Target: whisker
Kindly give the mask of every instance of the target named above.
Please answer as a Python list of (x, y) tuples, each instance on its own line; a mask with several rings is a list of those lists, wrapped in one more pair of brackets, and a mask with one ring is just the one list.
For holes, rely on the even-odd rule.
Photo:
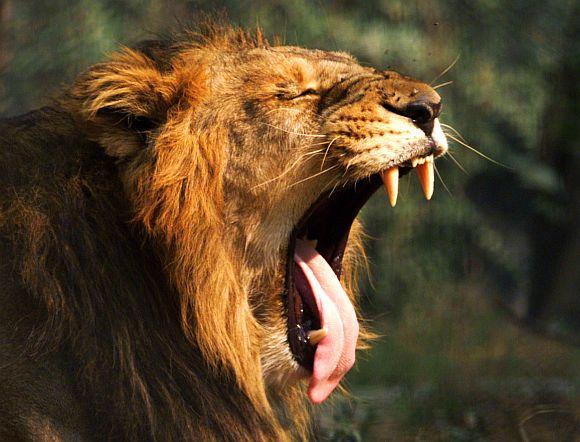
[(260, 123), (262, 124), (273, 128), (289, 134), (305, 136), (313, 137), (317, 137), (324, 138), (328, 135), (316, 134), (301, 133), (297, 132), (289, 131), (285, 129), (272, 125), (268, 123)]
[(322, 153), (324, 149), (319, 149), (319, 150), (306, 153), (300, 156), (298, 159), (279, 175), (266, 181), (252, 187), (251, 190), (261, 187), (265, 185), (273, 182), (281, 178), (286, 175), (299, 164), (301, 163), (304, 158), (311, 156), (317, 155)]
[[(329, 188), (332, 184), (335, 181), (331, 180), (322, 188), (321, 193), (321, 194), (325, 192), (327, 188)], [(336, 187), (336, 186), (340, 181), (339, 179), (335, 179), (336, 181), (336, 183), (333, 188), (329, 196), (331, 196), (333, 192)]]
[(449, 189), (442, 178), (442, 177), (436, 165), (434, 163), (434, 169), (436, 173), (444, 188), (451, 197), (453, 198), (453, 196)]
[(429, 84), (430, 85), (443, 76), (453, 68), (459, 59), (460, 58), (460, 54), (458, 54), (454, 61), (444, 70), (432, 80)]
[(325, 145), (329, 142), (327, 141), (324, 141), (320, 142), (314, 143), (307, 145), (310, 146), (316, 146)]
[(452, 154), (449, 150), (447, 153), (449, 156), (449, 157), (457, 166), (464, 174), (468, 175), (468, 173), (464, 167), (461, 164)]
[(464, 141), (466, 141), (465, 137), (456, 129), (453, 127), (449, 125), (444, 123), (440, 123), (442, 127), (444, 127), (454, 132), (458, 137)]
[(335, 184), (329, 195), (329, 197), (332, 196), (332, 195), (336, 189), (339, 184), (340, 184), (340, 180), (337, 179)]
[(327, 157), (327, 155), (331, 146), (339, 137), (338, 136), (331, 140), (326, 149), (324, 155), (321, 165), (320, 170), (322, 170), (324, 165), (324, 163)]
[(302, 154), (299, 159), (303, 159), (309, 157), (319, 155), (323, 155), (323, 153), (324, 149), (320, 149), (313, 151)]
[(326, 149), (320, 149), (305, 153), (300, 157), (304, 157), (316, 155), (323, 154), (323, 151)]
[(436, 90), (437, 89), (444, 87), (448, 85), (453, 84), (453, 80), (445, 82), (432, 87), (432, 89)]
[(321, 175), (325, 173), (338, 167), (338, 165), (334, 165), (322, 171), (308, 177), (292, 184), (287, 187), (290, 188), (294, 186), (302, 183), (306, 181)]
[(495, 160), (489, 157), (478, 150), (457, 138), (449, 134), (447, 134), (450, 138), (459, 144), (467, 148), (483, 158), (501, 167), (507, 168), (508, 169), (513, 170), (513, 168)]

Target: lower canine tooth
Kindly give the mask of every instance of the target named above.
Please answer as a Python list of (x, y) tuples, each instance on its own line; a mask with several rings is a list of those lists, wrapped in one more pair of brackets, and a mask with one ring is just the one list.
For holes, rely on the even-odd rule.
[(381, 177), (385, 187), (391, 206), (393, 207), (396, 205), (398, 193), (399, 175), (399, 169), (397, 165), (385, 171), (381, 172)]
[(434, 170), (433, 157), (429, 156), (423, 164), (418, 165), (415, 169), (419, 179), (422, 188), (426, 199), (430, 200), (433, 194), (434, 188)]
[(322, 328), (318, 330), (313, 330), (308, 332), (308, 340), (309, 344), (313, 346), (316, 345), (326, 337), (327, 333), (327, 329), (326, 328)]

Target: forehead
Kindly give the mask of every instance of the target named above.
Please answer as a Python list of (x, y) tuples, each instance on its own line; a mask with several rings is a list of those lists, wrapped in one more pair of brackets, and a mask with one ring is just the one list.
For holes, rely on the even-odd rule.
[(327, 62), (351, 65), (353, 64), (358, 65), (356, 59), (348, 53), (333, 51), (326, 51), (315, 49), (309, 49), (291, 46), (279, 46), (268, 49), (269, 52), (280, 54), (290, 57), (292, 56), (299, 57), (315, 62)]
[(273, 81), (286, 81), (307, 82), (311, 80), (323, 81), (327, 79), (331, 81), (372, 70), (359, 65), (354, 57), (346, 53), (307, 49), (290, 46), (279, 46), (268, 48), (256, 48), (235, 53), (233, 63), (229, 66), (242, 73), (255, 79), (261, 78)]

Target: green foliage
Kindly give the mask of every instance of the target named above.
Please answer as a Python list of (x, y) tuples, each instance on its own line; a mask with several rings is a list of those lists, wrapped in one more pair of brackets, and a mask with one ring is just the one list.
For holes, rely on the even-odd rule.
[[(558, 281), (558, 249), (568, 243), (546, 237), (546, 244), (538, 243), (538, 233), (577, 232), (572, 176), (577, 176), (577, 127), (572, 121), (576, 113), (560, 109), (567, 72), (574, 72), (579, 58), (576, 33), (578, 8), (573, 0), (470, 0), (365, 0), (253, 0), (182, 0), (3, 0), (0, 100), (0, 114), (13, 115), (41, 104), (77, 73), (123, 43), (129, 44), (175, 27), (199, 13), (226, 10), (232, 20), (248, 27), (260, 26), (289, 44), (352, 52), (362, 63), (399, 71), (440, 85), (445, 107), (440, 120), (456, 129), (479, 151), (508, 168), (485, 159), (458, 143), (452, 141), (450, 156), (436, 164), (449, 193), (439, 181), (433, 201), (423, 202), (415, 176), (402, 178), (400, 202), (393, 211), (380, 191), (362, 213), (368, 231), (372, 278), (363, 288), (366, 312), (377, 319), (374, 326), (385, 336), (350, 379), (363, 399), (356, 413), (350, 408), (322, 416), (327, 440), (355, 440), (378, 437), (372, 428), (393, 432), (392, 440), (481, 440), (494, 432), (492, 424), (482, 427), (487, 411), (477, 405), (482, 386), (472, 380), (481, 378), (496, 386), (483, 395), (490, 404), (503, 404), (514, 388), (500, 380), (518, 378), (533, 383), (550, 376), (577, 385), (578, 378), (569, 367), (579, 362), (578, 352), (552, 346), (508, 325), (505, 316), (489, 308), (491, 298), (513, 305), (524, 304), (535, 291), (549, 292), (551, 278)], [(395, 389), (384, 410), (364, 401), (366, 390), (373, 399), (384, 389)], [(575, 329), (558, 316), (550, 318), (552, 327)], [(448, 134), (460, 140), (462, 136), (449, 127)], [(562, 159), (576, 165), (562, 169)], [(396, 423), (389, 422), (386, 413), (399, 418)], [(542, 257), (555, 256), (544, 267)], [(456, 65), (442, 75), (456, 58)]]

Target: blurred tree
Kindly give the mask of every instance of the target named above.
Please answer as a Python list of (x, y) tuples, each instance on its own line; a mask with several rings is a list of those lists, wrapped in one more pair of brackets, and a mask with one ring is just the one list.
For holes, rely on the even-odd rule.
[(558, 199), (560, 217), (554, 217), (540, 211), (535, 215), (532, 239), (534, 246), (534, 256), (535, 260), (529, 316), (533, 320), (555, 314), (559, 317), (565, 316), (570, 323), (580, 328), (580, 303), (578, 299), (580, 291), (580, 177), (578, 173), (580, 169), (580, 135), (578, 131), (578, 115), (580, 115), (580, 91), (578, 83), (578, 74), (580, 70), (580, 52), (578, 27), (580, 23), (580, 7), (575, 3), (564, 26), (564, 33), (555, 70), (549, 76), (551, 94), (543, 116), (544, 126), (538, 148), (540, 160), (558, 172), (562, 192)]

